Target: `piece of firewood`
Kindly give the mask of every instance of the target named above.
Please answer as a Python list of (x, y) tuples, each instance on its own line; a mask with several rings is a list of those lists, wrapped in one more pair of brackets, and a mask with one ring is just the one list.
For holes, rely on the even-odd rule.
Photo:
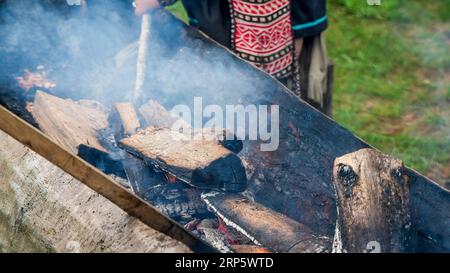
[(334, 163), (333, 175), (338, 202), (338, 220), (335, 238), (335, 250), (346, 252), (399, 252), (408, 251), (411, 228), (409, 205), (408, 177), (403, 162), (372, 149), (362, 149), (356, 152), (345, 155), (336, 159)]
[(164, 106), (157, 102), (153, 100), (149, 100), (148, 102), (144, 104), (139, 108), (139, 112), (142, 116), (146, 122), (145, 127), (154, 126), (154, 127), (171, 128), (174, 123), (178, 121), (182, 123), (186, 128), (190, 128), (190, 125), (186, 121), (182, 120), (177, 116), (168, 111)]
[(234, 135), (232, 135), (225, 129), (212, 130), (211, 128), (199, 129), (192, 129), (190, 125), (184, 120), (178, 117), (170, 112), (166, 110), (167, 109), (156, 101), (150, 100), (139, 108), (139, 112), (144, 119), (147, 127), (151, 126), (156, 127), (166, 128), (170, 128), (177, 122), (184, 129), (190, 130), (191, 129), (193, 130), (193, 134), (203, 133), (207, 137), (213, 137), (218, 140), (219, 143), (226, 148), (235, 153), (239, 153), (243, 148), (243, 144), (242, 140), (238, 140)]
[(215, 140), (221, 145), (227, 149), (237, 154), (243, 149), (243, 144), (242, 140), (237, 139), (235, 135), (230, 133), (228, 130), (221, 128), (201, 128), (199, 129), (192, 129), (192, 134), (197, 135), (201, 134), (203, 138), (211, 140)]
[(133, 135), (141, 127), (138, 116), (136, 112), (133, 104), (129, 102), (122, 102), (120, 103), (116, 103), (113, 105), (112, 118), (111, 120), (112, 126), (119, 127), (121, 128), (116, 128), (116, 131), (119, 131), (121, 135), (128, 136)]
[(243, 196), (235, 194), (215, 193), (202, 194), (202, 199), (206, 202), (209, 208), (226, 224), (244, 234), (256, 244), (270, 249), (276, 252), (307, 252), (314, 253), (331, 251), (331, 239), (329, 238), (312, 234), (308, 228), (300, 223), (293, 220), (258, 203), (256, 203)]
[(138, 157), (142, 158), (150, 165), (158, 168), (175, 176), (179, 179), (195, 187), (204, 188), (223, 189), (228, 191), (237, 192), (245, 190), (247, 182), (245, 170), (239, 157), (222, 146), (216, 140), (192, 139), (192, 136), (179, 133), (166, 128), (154, 128), (152, 127), (139, 132), (131, 137), (120, 140), (119, 146)]
[(101, 144), (98, 139), (98, 131), (104, 129), (109, 125), (107, 121), (108, 117), (107, 110), (104, 106), (97, 102), (89, 100), (74, 101), (69, 99), (63, 99), (38, 90), (35, 96), (34, 104), (32, 114), (41, 130), (53, 140), (71, 152), (77, 154), (79, 144), (85, 144), (101, 151), (108, 152)]

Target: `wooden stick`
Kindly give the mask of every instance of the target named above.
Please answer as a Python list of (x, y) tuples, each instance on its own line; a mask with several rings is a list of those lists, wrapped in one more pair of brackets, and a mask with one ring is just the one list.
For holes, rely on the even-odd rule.
[(137, 70), (135, 86), (134, 95), (134, 102), (136, 103), (140, 97), (142, 93), (142, 89), (144, 84), (147, 61), (148, 47), (148, 41), (150, 30), (150, 17), (148, 13), (147, 13), (142, 16), (141, 27), (141, 31), (140, 35), (138, 53), (137, 66)]
[[(133, 104), (128, 102), (123, 102), (119, 103), (115, 103), (113, 106), (113, 116), (115, 116), (120, 120), (121, 134), (128, 136), (135, 134), (141, 126), (136, 112)], [(117, 122), (117, 120), (114, 121)]]
[(194, 251), (205, 252), (216, 252), (213, 248), (202, 241), (196, 238), (189, 232), (182, 228), (179, 224), (168, 218), (143, 200), (130, 192), (107, 176), (99, 171), (79, 157), (69, 152), (54, 142), (44, 134), (28, 124), (7, 109), (0, 105), (0, 129), (15, 139), (31, 149), (43, 157), (95, 191), (108, 199), (132, 216), (137, 218), (149, 226), (175, 239), (184, 243)]

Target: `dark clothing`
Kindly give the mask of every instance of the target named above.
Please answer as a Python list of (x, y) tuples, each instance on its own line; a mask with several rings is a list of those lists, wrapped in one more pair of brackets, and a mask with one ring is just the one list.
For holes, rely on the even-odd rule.
[[(287, 77), (276, 77), (297, 95), (302, 98), (327, 115), (331, 115), (331, 106), (333, 75), (333, 66), (331, 62), (327, 57), (325, 44), (321, 33), (328, 27), (328, 20), (326, 14), (326, 0), (291, 0), (290, 12), (292, 24), (293, 38), (305, 38), (302, 53), (299, 60), (295, 60), (292, 64), (292, 73)], [(197, 27), (213, 39), (225, 46), (233, 49), (238, 56), (240, 52), (236, 52), (234, 47), (236, 43), (236, 32), (232, 33), (236, 26), (234, 19), (236, 15), (236, 11), (233, 7), (233, 17), (231, 13), (232, 8), (230, 4), (235, 2), (229, 0), (181, 0), (188, 14), (190, 24)], [(164, 6), (172, 4), (177, 0), (160, 0)], [(250, 5), (255, 4), (255, 1), (248, 0)], [(264, 4), (266, 0), (262, 2), (257, 2)]]
[(217, 42), (229, 48), (231, 47), (231, 35), (230, 33), (231, 27), (230, 8), (227, 0), (182, 0), (184, 6), (189, 17), (189, 23), (194, 26), (196, 26)]
[[(198, 27), (209, 36), (226, 47), (231, 47), (231, 23), (229, 1), (225, 0), (182, 0), (184, 6), (190, 19), (190, 24)], [(327, 28), (328, 23), (326, 15), (326, 0), (292, 0), (292, 17), (294, 34), (296, 38), (318, 35)]]

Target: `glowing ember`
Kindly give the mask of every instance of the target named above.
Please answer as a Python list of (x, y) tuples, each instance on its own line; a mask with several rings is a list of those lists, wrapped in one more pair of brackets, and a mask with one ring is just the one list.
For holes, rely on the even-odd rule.
[(260, 247), (256, 249), (255, 248), (255, 253), (271, 253), (271, 251), (269, 249), (261, 247)]
[(38, 66), (37, 70), (41, 70), (42, 71), (34, 72), (30, 72), (29, 70), (25, 70), (25, 75), (20, 77), (17, 77), (16, 79), (20, 87), (27, 91), (28, 91), (33, 88), (38, 88), (51, 89), (57, 86), (56, 85), (56, 84), (52, 82), (47, 79), (47, 76), (45, 71), (43, 71), (44, 67), (42, 66)]
[(176, 183), (177, 181), (177, 177), (171, 174), (167, 173), (165, 173), (165, 175), (167, 182), (172, 183)]
[(218, 217), (219, 224), (218, 231), (220, 232), (224, 235), (227, 240), (229, 244), (235, 245), (239, 243), (239, 242), (234, 239), (227, 227), (225, 223), (219, 218)]

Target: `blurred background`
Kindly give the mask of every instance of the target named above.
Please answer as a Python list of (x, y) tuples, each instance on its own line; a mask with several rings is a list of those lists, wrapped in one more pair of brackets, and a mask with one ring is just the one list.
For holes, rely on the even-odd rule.
[[(329, 54), (335, 63), (334, 104), (333, 115), (335, 120), (372, 145), (384, 152), (400, 158), (409, 166), (428, 176), (440, 184), (450, 188), (450, 6), (449, 0), (417, 0), (413, 1), (397, 0), (333, 0), (328, 2), (329, 27), (326, 33)], [(180, 0), (176, 5), (169, 9), (185, 21), (187, 18)], [(369, 5), (378, 1), (381, 5)]]

